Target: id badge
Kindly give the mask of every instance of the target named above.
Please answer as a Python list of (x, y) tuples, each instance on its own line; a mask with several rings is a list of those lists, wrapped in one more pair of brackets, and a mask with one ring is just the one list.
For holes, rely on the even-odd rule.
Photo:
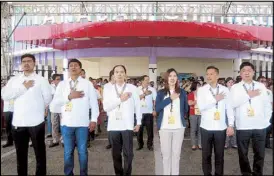
[(9, 103), (10, 105), (14, 105), (14, 100), (10, 100)]
[(168, 119), (168, 124), (173, 125), (175, 124), (175, 119), (173, 115), (170, 115)]
[(141, 103), (141, 107), (146, 107), (147, 106), (145, 100), (142, 100)]
[(195, 115), (201, 115), (201, 113), (199, 109), (197, 108), (195, 108)]
[(251, 107), (250, 106), (247, 110), (248, 117), (254, 117), (255, 113), (254, 114), (254, 109)]
[(220, 112), (218, 111), (217, 110), (214, 114), (214, 120), (220, 120)]
[(65, 111), (67, 112), (71, 112), (72, 110), (72, 106), (73, 108), (72, 102), (68, 102), (65, 107)]
[(115, 114), (115, 119), (118, 120), (122, 120), (122, 112), (120, 111), (116, 111)]

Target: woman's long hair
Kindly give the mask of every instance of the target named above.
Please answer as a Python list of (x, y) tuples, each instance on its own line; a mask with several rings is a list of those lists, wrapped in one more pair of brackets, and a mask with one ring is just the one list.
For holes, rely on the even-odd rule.
[[(178, 74), (176, 70), (173, 68), (171, 68), (167, 70), (164, 76), (164, 84), (165, 82), (164, 87), (165, 96), (166, 95), (170, 93), (170, 91), (168, 81), (169, 76), (171, 72), (175, 72), (177, 76), (178, 79)], [(180, 94), (181, 90), (180, 89), (179, 81), (177, 78), (177, 81), (175, 85), (175, 92), (179, 94)]]

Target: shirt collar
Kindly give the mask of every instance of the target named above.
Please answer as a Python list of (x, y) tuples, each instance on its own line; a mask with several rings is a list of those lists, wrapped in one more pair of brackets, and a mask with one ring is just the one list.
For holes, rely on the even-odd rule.
[(36, 75), (35, 70), (34, 72), (29, 75), (30, 76), (25, 76), (24, 72), (21, 76), (25, 78), (35, 77), (34, 76)]
[[(80, 75), (77, 79), (78, 82), (82, 80), (80, 79), (83, 79)], [(73, 81), (71, 78), (71, 76), (68, 80), (70, 81), (68, 82)]]
[(253, 81), (249, 84), (248, 84), (243, 81), (241, 81), (241, 84), (244, 85), (249, 86), (249, 87), (253, 85), (255, 85), (255, 81)]
[(214, 88), (213, 88), (208, 84), (205, 85), (208, 86), (209, 89), (213, 89), (214, 90), (218, 88), (219, 87), (220, 89), (220, 84), (217, 83), (216, 87)]
[(120, 87), (118, 84), (114, 84), (119, 88), (123, 88), (126, 83), (124, 82)]

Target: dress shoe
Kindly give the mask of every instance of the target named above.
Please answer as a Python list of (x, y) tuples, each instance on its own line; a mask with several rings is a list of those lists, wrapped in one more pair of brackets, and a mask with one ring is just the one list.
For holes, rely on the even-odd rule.
[(232, 148), (237, 149), (239, 147), (237, 145), (233, 145)]
[(138, 147), (136, 150), (138, 151), (144, 148), (142, 147)]
[(49, 146), (49, 148), (51, 148), (59, 145), (59, 143), (51, 143)]
[(7, 143), (3, 145), (2, 148), (7, 148), (5, 147), (13, 146), (13, 143)]
[(107, 145), (106, 148), (107, 149), (111, 149), (113, 147), (111, 145)]
[(153, 151), (153, 147), (151, 145), (150, 147), (149, 145), (148, 150)]

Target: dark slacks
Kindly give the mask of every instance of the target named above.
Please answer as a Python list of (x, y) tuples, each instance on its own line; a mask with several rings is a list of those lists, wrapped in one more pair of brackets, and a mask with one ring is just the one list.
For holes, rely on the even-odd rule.
[(15, 143), (17, 158), (17, 169), (18, 175), (22, 175), (27, 176), (28, 174), (28, 156), (29, 138), (32, 138), (31, 139), (35, 153), (36, 159), (36, 174), (37, 176), (46, 175), (46, 158), (45, 137), (45, 124), (44, 122), (34, 127), (17, 127), (12, 126), (12, 130), (13, 138)]
[(272, 124), (270, 125), (266, 128), (266, 138), (265, 145), (266, 147), (270, 147), (271, 146), (270, 143), (270, 134), (272, 133), (273, 135), (273, 125)]
[(144, 143), (143, 139), (143, 135), (144, 127), (146, 127), (148, 138), (147, 143), (147, 147), (152, 147), (153, 143), (153, 115), (151, 114), (143, 114), (142, 123), (140, 127), (139, 132), (137, 134), (137, 139), (139, 147), (143, 147)]
[(209, 131), (202, 128), (201, 129), (201, 134), (202, 154), (202, 167), (204, 175), (212, 175), (212, 163), (211, 165), (212, 148), (214, 148), (215, 162), (215, 175), (222, 175), (224, 174), (223, 170), (224, 166), (224, 148), (226, 137), (226, 130), (218, 131)]
[(12, 124), (13, 112), (4, 112), (5, 122), (6, 131), (7, 137), (7, 143), (11, 144), (13, 143), (12, 130)]
[[(244, 175), (263, 175), (263, 169), (265, 153), (265, 145), (266, 129), (262, 129), (258, 130), (238, 130), (236, 131), (237, 135), (238, 153), (241, 172)], [(250, 139), (252, 140), (252, 146), (254, 154), (253, 170), (253, 174), (249, 163), (248, 154), (248, 150)]]
[[(116, 176), (117, 175), (131, 175), (132, 169), (132, 162), (134, 154), (133, 153), (133, 131), (129, 130), (125, 130), (127, 131), (109, 131), (111, 144), (112, 146), (112, 153), (114, 168)], [(124, 165), (124, 169), (122, 166), (122, 156), (121, 154), (123, 150)]]

